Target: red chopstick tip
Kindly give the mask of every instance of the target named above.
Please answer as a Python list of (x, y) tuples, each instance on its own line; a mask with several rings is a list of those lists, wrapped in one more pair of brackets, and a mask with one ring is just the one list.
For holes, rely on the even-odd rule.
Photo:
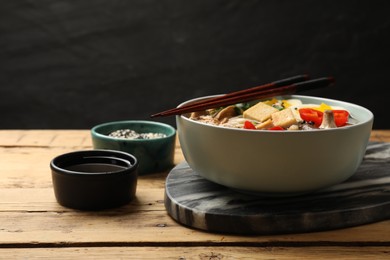
[(329, 82), (334, 83), (335, 81), (334, 77), (330, 76), (328, 78)]

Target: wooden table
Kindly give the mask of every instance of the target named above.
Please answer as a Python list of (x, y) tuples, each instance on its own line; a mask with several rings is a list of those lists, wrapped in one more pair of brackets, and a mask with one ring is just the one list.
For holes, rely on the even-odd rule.
[[(55, 156), (72, 151), (92, 148), (89, 130), (0, 130), (0, 258), (5, 259), (45, 257), (50, 259), (67, 258), (109, 259), (113, 258), (150, 259), (249, 259), (260, 258), (275, 259), (300, 258), (315, 259), (331, 257), (337, 259), (390, 259), (390, 220), (351, 228), (323, 232), (266, 236), (242, 236), (208, 233), (188, 228), (178, 224), (167, 215), (163, 202), (164, 196), (164, 182), (168, 172), (141, 176), (138, 183), (137, 198), (130, 204), (118, 209), (95, 212), (83, 212), (62, 207), (56, 202), (53, 191), (49, 163)], [(372, 132), (372, 141), (390, 141), (390, 131), (377, 131)], [(175, 164), (184, 160), (177, 141)]]

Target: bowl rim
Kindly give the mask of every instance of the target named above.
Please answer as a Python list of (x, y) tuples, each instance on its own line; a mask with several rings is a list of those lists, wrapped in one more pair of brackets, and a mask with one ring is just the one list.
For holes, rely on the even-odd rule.
[[(125, 142), (123, 141), (130, 142), (156, 142), (172, 138), (176, 133), (176, 129), (172, 126), (168, 124), (160, 122), (155, 121), (141, 120), (122, 120), (118, 121), (112, 121), (103, 123), (96, 125), (91, 128), (91, 132), (93, 137), (97, 137), (104, 140), (108, 141)], [(131, 139), (119, 138), (111, 137), (105, 134), (98, 132), (99, 129), (103, 127), (114, 125), (116, 125), (117, 124), (141, 124), (157, 126), (170, 130), (171, 132), (164, 137), (160, 137), (151, 139)]]
[[(362, 110), (366, 112), (368, 116), (367, 120), (358, 121), (358, 123), (341, 127), (328, 129), (322, 129), (304, 130), (306, 131), (298, 130), (279, 131), (267, 130), (263, 130), (255, 131), (246, 129), (238, 128), (225, 127), (214, 125), (209, 124), (193, 120), (185, 116), (185, 114), (177, 115), (176, 119), (180, 118), (189, 122), (200, 125), (204, 125), (213, 128), (224, 129), (224, 131), (240, 131), (250, 133), (262, 133), (283, 134), (302, 133), (324, 132), (339, 131), (343, 131), (363, 125), (372, 122), (374, 118), (372, 111), (367, 108), (357, 104), (345, 101), (334, 99), (315, 96), (303, 95), (289, 94), (284, 95), (278, 95), (273, 97), (269, 97), (269, 99), (274, 98), (281, 98), (283, 97), (300, 99), (298, 98), (307, 98), (317, 100), (323, 102), (338, 102), (342, 107), (342, 104)], [(211, 95), (194, 98), (183, 102), (178, 105), (177, 108), (183, 106), (192, 102), (215, 97), (221, 96), (224, 94), (218, 94), (216, 95)]]
[[(114, 177), (120, 175), (125, 175), (129, 174), (136, 173), (139, 163), (137, 158), (133, 155), (129, 153), (124, 152), (115, 150), (101, 149), (93, 149), (91, 150), (80, 150), (61, 154), (52, 159), (50, 163), (50, 167), (52, 171), (52, 174), (58, 174), (68, 176), (77, 176), (90, 178), (95, 177), (101, 176), (108, 177)], [(117, 160), (127, 164), (128, 162), (128, 166), (118, 170), (112, 171), (96, 172), (92, 172), (72, 171), (58, 165), (58, 161), (79, 161), (85, 159), (91, 159), (89, 158), (102, 159)]]

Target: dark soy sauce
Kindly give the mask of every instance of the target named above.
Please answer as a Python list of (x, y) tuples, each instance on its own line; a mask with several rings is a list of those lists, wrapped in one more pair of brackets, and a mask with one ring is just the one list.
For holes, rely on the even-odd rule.
[(86, 163), (84, 164), (80, 164), (72, 165), (65, 167), (66, 170), (78, 172), (91, 173), (96, 173), (115, 172), (120, 171), (126, 169), (126, 167), (121, 166), (117, 165), (100, 163)]

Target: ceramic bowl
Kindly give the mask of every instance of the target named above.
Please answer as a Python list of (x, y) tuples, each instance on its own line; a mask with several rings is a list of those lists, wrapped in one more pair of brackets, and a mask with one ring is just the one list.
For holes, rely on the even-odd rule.
[[(106, 149), (123, 151), (132, 154), (138, 159), (139, 163), (138, 171), (140, 175), (156, 172), (160, 172), (168, 169), (173, 166), (174, 154), (176, 135), (176, 129), (167, 124), (151, 121), (145, 121), (130, 120), (126, 121), (117, 121), (104, 123), (94, 126), (91, 130), (92, 141), (94, 149)], [(165, 134), (165, 137), (152, 139), (128, 139), (112, 137), (108, 135), (117, 130), (122, 130), (124, 129), (131, 129), (138, 133), (160, 133)]]
[[(206, 179), (219, 184), (248, 193), (284, 195), (306, 193), (325, 188), (343, 181), (353, 175), (359, 166), (365, 153), (373, 123), (373, 114), (367, 109), (356, 104), (330, 99), (297, 95), (290, 95), (278, 98), (286, 99), (293, 98), (299, 99), (304, 103), (320, 104), (323, 102), (332, 106), (341, 106), (347, 109), (358, 122), (357, 124), (333, 129), (297, 131), (283, 131), (234, 129), (210, 125), (189, 119), (187, 115), (176, 116), (178, 136), (185, 159), (191, 168)], [(203, 97), (184, 102), (180, 106), (209, 97)]]
[(136, 158), (132, 155), (120, 151), (100, 150), (85, 150), (72, 152), (60, 155), (56, 157), (50, 162), (50, 166), (52, 173), (52, 179), (55, 196), (59, 204), (71, 208), (83, 210), (97, 210), (116, 207), (124, 205), (128, 203), (135, 197), (137, 184), (137, 173), (138, 163)]

